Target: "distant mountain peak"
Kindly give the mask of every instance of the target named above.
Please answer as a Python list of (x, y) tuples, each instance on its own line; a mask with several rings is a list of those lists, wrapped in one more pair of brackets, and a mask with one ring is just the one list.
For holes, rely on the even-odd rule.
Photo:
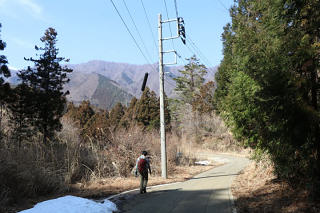
[[(140, 97), (142, 93), (141, 91), (141, 87), (145, 73), (148, 71), (149, 75), (146, 87), (147, 86), (158, 94), (159, 92), (159, 77), (158, 64), (143, 64), (141, 65), (125, 63), (111, 62), (100, 60), (92, 60), (85, 63), (66, 65), (73, 69), (73, 73), (69, 74), (70, 82), (65, 86), (65, 90), (69, 90), (70, 92), (68, 99), (78, 104), (84, 100), (90, 100), (95, 105), (102, 108), (108, 108), (108, 109), (118, 102), (120, 102), (126, 105), (130, 101), (133, 96)], [(183, 69), (183, 66), (165, 66), (165, 92), (170, 98), (174, 93), (175, 83), (174, 78), (180, 75), (179, 70)], [(218, 67), (208, 68), (208, 73), (205, 77), (207, 81), (214, 80), (214, 75)], [(17, 73), (19, 71), (12, 69), (12, 76), (7, 81), (13, 84), (19, 84)]]

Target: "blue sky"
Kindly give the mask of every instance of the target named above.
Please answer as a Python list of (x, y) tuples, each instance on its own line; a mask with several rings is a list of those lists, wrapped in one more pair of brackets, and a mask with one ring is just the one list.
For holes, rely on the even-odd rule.
[[(57, 46), (60, 50), (60, 56), (70, 58), (71, 64), (83, 63), (95, 59), (100, 60), (138, 64), (154, 63), (158, 61), (158, 50), (154, 43), (158, 44), (158, 34), (157, 30), (158, 14), (162, 14), (163, 19), (168, 19), (163, 0), (143, 0), (149, 19), (152, 28), (153, 36), (152, 35), (140, 0), (125, 0), (142, 37), (147, 50), (143, 46), (122, 0), (113, 0), (144, 53), (148, 57), (148, 62), (141, 54), (126, 29), (109, 0), (0, 0), (0, 7), (1, 39), (7, 43), (7, 47), (3, 53), (7, 56), (11, 67), (20, 69), (32, 64), (23, 60), (24, 57), (35, 57), (34, 45), (41, 46), (40, 38), (48, 27), (54, 27), (58, 33), (58, 41)], [(219, 64), (222, 58), (222, 50), (221, 35), (224, 25), (231, 20), (227, 9), (233, 4), (233, 0), (177, 0), (178, 14), (185, 20), (186, 33), (200, 50), (202, 55), (197, 54), (206, 66), (214, 66)], [(190, 57), (192, 52), (197, 53), (189, 42), (188, 46), (192, 51), (182, 44), (180, 38), (173, 41), (165, 41), (164, 50), (170, 50), (174, 47), (183, 58)], [(169, 18), (175, 18), (176, 14), (173, 0), (166, 0)], [(170, 37), (168, 23), (164, 28), (164, 37)], [(165, 60), (169, 62), (173, 59), (172, 55), (166, 55)], [(178, 58), (178, 65), (185, 64), (184, 60)], [(171, 24), (172, 31), (175, 32), (175, 25)]]

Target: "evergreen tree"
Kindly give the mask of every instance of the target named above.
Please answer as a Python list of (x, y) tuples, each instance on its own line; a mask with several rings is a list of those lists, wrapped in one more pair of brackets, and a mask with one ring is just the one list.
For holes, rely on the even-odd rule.
[[(10, 77), (11, 75), (7, 65), (8, 62), (6, 56), (0, 54), (0, 140), (1, 142), (2, 134), (2, 120), (4, 108), (4, 106), (7, 100), (9, 92), (10, 92), (10, 87), (8, 83), (4, 83), (6, 78)], [(1, 34), (0, 36), (0, 51), (2, 51), (5, 49), (6, 45), (6, 44), (1, 38)], [(1, 28), (2, 26), (0, 22), (0, 24), (0, 31), (1, 33)]]
[(130, 127), (130, 125), (134, 125), (134, 123), (136, 120), (136, 107), (138, 100), (137, 98), (133, 97), (131, 100), (129, 105), (125, 112), (124, 116), (121, 119), (120, 124), (121, 126), (126, 128), (126, 129)]
[(84, 128), (87, 123), (95, 113), (91, 106), (89, 101), (82, 101), (82, 102), (79, 106), (79, 107), (74, 106), (71, 102), (68, 106), (68, 110), (65, 116), (66, 116), (72, 119), (80, 129)]
[(154, 91), (149, 91), (151, 90), (147, 87), (143, 93), (140, 99), (137, 103), (136, 108), (136, 120), (140, 123), (144, 125), (146, 127), (155, 128), (159, 128), (160, 126), (160, 115), (159, 102), (157, 97)]
[(109, 119), (111, 127), (114, 130), (112, 131), (116, 130), (121, 120), (125, 113), (125, 108), (121, 103), (117, 103), (111, 110), (109, 114)]
[(196, 111), (200, 113), (201, 114), (214, 112), (214, 102), (213, 98), (214, 90), (214, 82), (210, 81), (209, 82), (201, 86), (199, 92), (195, 94), (193, 105), (192, 104), (193, 111)]
[(14, 88), (10, 98), (8, 102), (8, 107), (10, 110), (10, 122), (12, 129), (12, 136), (13, 141), (19, 143), (15, 145), (20, 149), (23, 143), (24, 142), (28, 142), (33, 135), (36, 135), (36, 131), (34, 131), (34, 121), (33, 117), (34, 113), (34, 109), (33, 106), (35, 105), (34, 100), (34, 93), (31, 88), (24, 84), (21, 84)]
[(182, 75), (174, 79), (176, 82), (176, 86), (175, 91), (177, 91), (179, 96), (179, 100), (184, 104), (188, 104), (192, 105), (194, 100), (195, 93), (197, 93), (203, 84), (205, 80), (204, 77), (207, 72), (207, 68), (202, 64), (200, 64), (199, 60), (194, 56), (190, 57), (192, 58), (186, 59), (190, 62), (188, 64), (184, 66), (184, 70), (179, 70), (180, 74)]
[(57, 32), (52, 28), (48, 28), (43, 36), (40, 40), (44, 43), (44, 47), (35, 47), (36, 50), (41, 52), (38, 59), (28, 58), (30, 59), (25, 59), (34, 63), (34, 68), (28, 67), (28, 69), (20, 71), (19, 76), (23, 83), (33, 88), (36, 93), (35, 97), (37, 105), (35, 105), (36, 113), (36, 125), (37, 127), (43, 135), (43, 142), (46, 143), (47, 139), (51, 139), (54, 135), (54, 131), (59, 131), (61, 127), (60, 119), (63, 114), (66, 103), (66, 96), (69, 92), (63, 93), (63, 85), (69, 81), (67, 74), (68, 73), (72, 72), (72, 70), (66, 67), (62, 67), (59, 63), (69, 61), (64, 58), (58, 56), (59, 51), (56, 47), (57, 38)]
[[(7, 65), (8, 62), (6, 56), (2, 55), (0, 55), (0, 86), (3, 86), (5, 79), (3, 78), (7, 78), (11, 76), (10, 72)], [(6, 45), (6, 43), (2, 40), (1, 39), (1, 34), (0, 37), (0, 51), (3, 51), (5, 49)], [(2, 26), (0, 22), (0, 24), (0, 31), (1, 33), (1, 28)], [(3, 100), (1, 96), (0, 99), (1, 100)], [(2, 95), (2, 93), (0, 93), (0, 95)]]
[(82, 138), (86, 141), (89, 139), (95, 142), (99, 142), (103, 144), (108, 143), (106, 142), (111, 142), (111, 136), (110, 129), (109, 116), (107, 111), (105, 110), (101, 110), (101, 111), (94, 114), (86, 123), (81, 133)]
[(232, 23), (227, 25), (223, 34), (224, 50), (224, 58), (216, 76), (218, 86), (215, 95), (217, 106), (237, 138), (243, 140), (245, 144), (257, 150), (269, 153), (276, 166), (276, 171), (279, 176), (292, 180), (310, 175), (314, 177), (320, 177), (320, 166), (319, 123), (320, 119), (319, 112), (319, 56), (320, 52), (319, 37), (319, 14), (320, 2), (315, 0), (301, 1), (260, 1), (244, 0), (239, 2), (231, 9)]
[(173, 103), (172, 110), (177, 123), (179, 126), (185, 118), (188, 108), (192, 108), (191, 121), (192, 119), (192, 134), (198, 138), (199, 129), (198, 124), (199, 118), (197, 110), (198, 108), (196, 107), (199, 101), (200, 100), (196, 100), (200, 92), (200, 89), (203, 85), (205, 81), (204, 77), (207, 73), (207, 69), (204, 65), (199, 62), (195, 55), (188, 59), (189, 63), (184, 66), (184, 70), (178, 70), (182, 75), (174, 79), (176, 82), (176, 86), (175, 90), (179, 96)]

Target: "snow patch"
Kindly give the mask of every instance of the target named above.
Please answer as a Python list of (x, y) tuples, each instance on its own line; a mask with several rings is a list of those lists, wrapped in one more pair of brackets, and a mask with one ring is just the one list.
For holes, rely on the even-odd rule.
[(46, 201), (36, 204), (33, 208), (19, 212), (22, 213), (58, 213), (56, 212), (63, 213), (77, 213), (81, 212), (90, 213), (111, 213), (115, 211), (117, 211), (117, 209), (116, 205), (112, 202), (108, 200), (104, 200), (100, 203), (87, 199), (73, 196), (66, 196)]
[(200, 165), (210, 165), (210, 162), (208, 161), (198, 161), (196, 162), (195, 163), (195, 164)]

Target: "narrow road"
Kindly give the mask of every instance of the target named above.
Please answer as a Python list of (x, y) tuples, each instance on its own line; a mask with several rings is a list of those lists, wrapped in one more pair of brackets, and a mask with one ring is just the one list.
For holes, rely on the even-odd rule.
[(210, 159), (225, 162), (225, 164), (196, 176), (189, 180), (184, 182), (147, 189), (148, 193), (140, 195), (136, 192), (121, 198), (122, 201), (118, 204), (120, 208), (121, 212), (144, 213), (224, 213), (232, 213), (232, 208), (231, 193), (230, 188), (233, 180), (244, 167), (248, 164), (249, 160), (244, 158), (226, 155), (211, 155), (206, 156)]

